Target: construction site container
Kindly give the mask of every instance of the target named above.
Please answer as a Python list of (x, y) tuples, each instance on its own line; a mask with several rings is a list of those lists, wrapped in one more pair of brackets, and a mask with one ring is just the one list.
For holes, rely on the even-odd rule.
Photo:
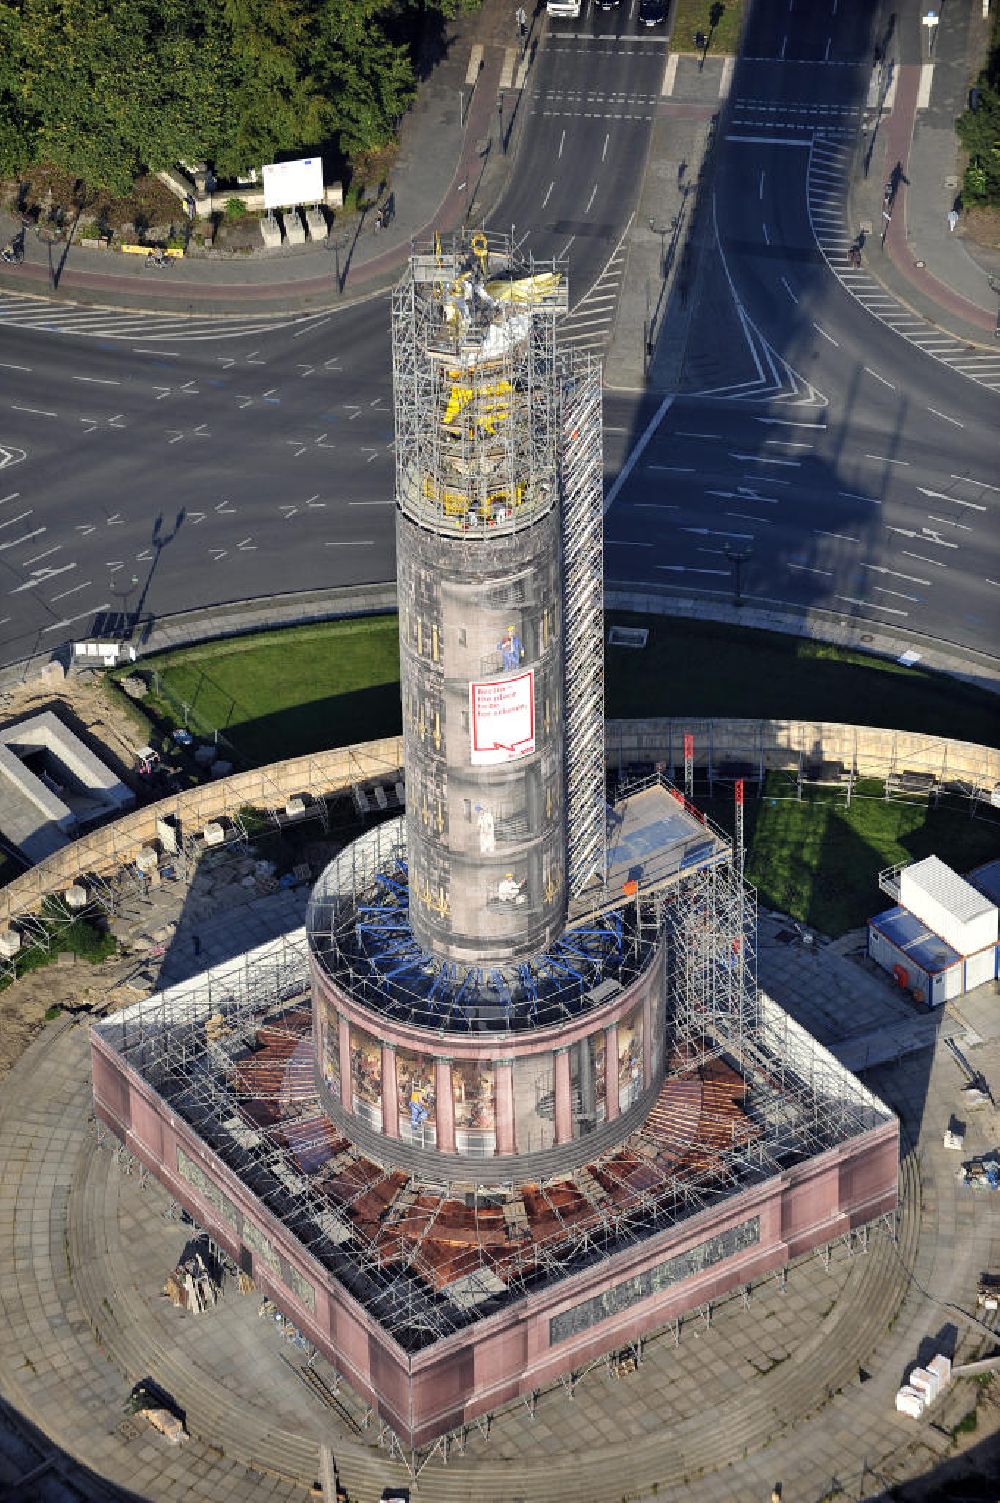
[(909, 1385), (905, 1385), (897, 1391), (895, 1405), (897, 1411), (915, 1419), (920, 1418), (925, 1407), (925, 1401), (923, 1395)]
[(971, 955), (998, 943), (998, 909), (982, 892), (956, 873), (935, 855), (903, 868), (899, 880), (899, 897), (901, 905), (923, 922), (929, 929), (962, 955)]
[(905, 908), (896, 907), (871, 919), (868, 926), (868, 953), (871, 958), (917, 1000), (936, 1007), (962, 994), (964, 987), (964, 958)]
[(1000, 972), (1000, 946), (995, 942), (974, 954), (962, 955), (915, 915), (902, 907), (896, 907), (874, 917), (868, 924), (868, 952), (870, 957), (918, 1001), (937, 1006), (962, 995), (995, 978)]

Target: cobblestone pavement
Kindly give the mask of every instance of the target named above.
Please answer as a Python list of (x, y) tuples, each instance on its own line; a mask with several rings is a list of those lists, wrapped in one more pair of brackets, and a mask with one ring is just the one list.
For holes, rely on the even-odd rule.
[[(410, 1483), (414, 1498), (495, 1502), (656, 1497), (698, 1503), (765, 1497), (779, 1478), (786, 1498), (818, 1500), (840, 1485), (853, 1497), (876, 1497), (885, 1484), (923, 1473), (953, 1448), (950, 1430), (975, 1403), (977, 1389), (960, 1380), (920, 1425), (895, 1415), (893, 1391), (938, 1333), (961, 1360), (992, 1349), (991, 1337), (967, 1317), (978, 1274), (1000, 1260), (1000, 1219), (989, 1200), (957, 1185), (957, 1159), (941, 1147), (944, 1128), (959, 1105), (963, 1077), (958, 1061), (944, 1044), (908, 1054), (868, 1078), (903, 1116), (905, 1147), (897, 1244), (884, 1228), (808, 1259), (788, 1272), (716, 1307), (647, 1342), (640, 1369), (616, 1381), (606, 1364), (540, 1397), (534, 1415), (522, 1403), (497, 1416), (487, 1434), (472, 1426), (462, 1447), (432, 1456), (414, 1482), (345, 1386), (334, 1412), (314, 1398), (296, 1372), (304, 1357), (257, 1313), (259, 1301), (229, 1289), (220, 1306), (200, 1317), (179, 1313), (158, 1291), (190, 1235), (159, 1185), (132, 1172), (110, 1144), (99, 1146), (90, 1108), (86, 1026), (64, 1017), (33, 1044), (0, 1094), (0, 1392), (17, 1417), (0, 1434), (0, 1486), (47, 1462), (37, 1493), (17, 1488), (17, 1498), (137, 1496), (150, 1499), (302, 1497), (318, 1474), (320, 1442), (329, 1443), (352, 1500), (374, 1503), (389, 1482)], [(809, 945), (786, 919), (763, 916), (761, 979), (776, 998), (832, 1043), (907, 1022), (908, 1004), (850, 955), (853, 942)], [(192, 1440), (177, 1452), (121, 1409), (131, 1384), (150, 1375), (184, 1407)], [(966, 1051), (987, 1077), (1000, 1071), (992, 998), (984, 993), (947, 1021), (962, 1030)], [(268, 900), (243, 907), (243, 928), (256, 939), (290, 921)], [(990, 1108), (968, 1115), (968, 1153), (996, 1146), (999, 1125)], [(212, 923), (203, 926), (203, 946), (216, 942)]]

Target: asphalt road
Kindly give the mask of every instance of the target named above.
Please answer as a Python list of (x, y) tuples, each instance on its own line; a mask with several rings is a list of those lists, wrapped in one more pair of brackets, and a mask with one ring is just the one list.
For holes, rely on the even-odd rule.
[[(736, 553), (744, 555), (740, 587), (750, 603), (823, 607), (914, 632), (991, 652), (1000, 640), (1000, 475), (997, 470), (999, 397), (985, 386), (941, 365), (927, 349), (916, 348), (858, 303), (817, 250), (813, 217), (848, 169), (857, 129), (853, 112), (865, 99), (873, 50), (868, 6), (825, 0), (814, 5), (758, 6), (733, 80), (730, 109), (721, 126), (711, 198), (702, 207), (711, 224), (712, 266), (704, 276), (689, 354), (701, 389), (675, 399), (652, 424), (648, 400), (636, 416), (625, 403), (609, 409), (608, 455), (621, 464), (643, 434), (647, 446), (614, 499), (607, 520), (607, 576), (614, 583), (733, 596)], [(846, 267), (846, 236), (838, 260)]]
[[(851, 130), (847, 113), (867, 86), (871, 36), (868, 7), (860, 0), (829, 7), (759, 7), (732, 88), (743, 115), (723, 121), (711, 205), (715, 254), (704, 275), (681, 395), (661, 409), (647, 398), (608, 393), (608, 579), (728, 594), (733, 565), (725, 549), (753, 550), (745, 568), (745, 592), (755, 600), (824, 605), (984, 649), (1000, 640), (996, 467), (997, 396), (911, 348), (851, 299), (818, 252), (810, 218), (808, 143), (820, 123), (832, 152)], [(387, 297), (338, 311), (237, 334), (221, 323), (93, 311), (72, 335), (0, 322), (0, 662), (9, 663), (90, 632), (103, 612), (162, 614), (269, 594), (385, 580), (393, 576), (392, 425)], [(568, 253), (572, 288), (585, 291), (605, 266), (633, 209), (665, 62), (664, 38), (639, 38), (625, 0), (617, 11), (550, 26), (532, 79), (517, 176), (494, 218), (539, 256)]]

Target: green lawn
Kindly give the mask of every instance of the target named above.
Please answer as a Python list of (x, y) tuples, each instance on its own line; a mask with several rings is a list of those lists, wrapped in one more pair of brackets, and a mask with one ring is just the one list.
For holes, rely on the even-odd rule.
[[(925, 803), (886, 802), (871, 789), (871, 796), (855, 797), (847, 808), (843, 796), (795, 800), (787, 783), (772, 775), (761, 799), (749, 799), (745, 806), (746, 877), (757, 887), (761, 904), (790, 915), (833, 937), (860, 925), (891, 902), (878, 891), (877, 878), (880, 868), (934, 854), (962, 873), (1000, 854), (1000, 825), (984, 820), (969, 820), (967, 809), (955, 803), (932, 809)], [(700, 805), (730, 833), (733, 826), (732, 801), (721, 799)]]
[(806, 639), (751, 630), (736, 632), (721, 624), (608, 612), (607, 623), (647, 627), (650, 634), (646, 649), (607, 648), (607, 718), (626, 718), (650, 715), (709, 717), (788, 718), (880, 726), (946, 736), (991, 745), (1000, 745), (1000, 699), (987, 691), (968, 688), (948, 677)]
[[(1000, 722), (997, 697), (935, 674), (812, 641), (766, 632), (732, 630), (713, 623), (609, 613), (608, 624), (645, 625), (651, 633), (645, 650), (607, 649), (607, 717), (611, 719), (647, 716), (785, 718), (879, 725), (997, 745)], [(222, 729), (245, 762), (253, 764), (400, 732), (397, 619), (392, 615), (314, 625), (202, 645), (144, 658), (138, 670), (152, 682), (154, 693), (142, 705), (161, 717), (164, 729), (184, 723), (184, 704), (191, 729), (202, 734)]]
[[(803, 639), (663, 617), (647, 618), (611, 613), (607, 622), (646, 626), (651, 634), (645, 650), (607, 650), (607, 714), (610, 719), (638, 716), (787, 718), (868, 724), (915, 730), (995, 745), (1000, 727), (997, 698), (934, 674)], [(161, 735), (184, 722), (184, 704), (191, 730), (204, 735), (217, 728), (225, 732), (245, 766), (400, 732), (397, 628), (395, 615), (316, 625), (205, 645), (146, 658), (138, 667), (155, 691), (143, 703)], [(884, 802), (875, 783), (847, 809), (842, 796), (795, 800), (794, 785), (773, 774), (763, 797), (746, 804), (747, 873), (765, 903), (834, 936), (863, 922), (880, 904), (876, 878), (880, 868), (935, 852), (960, 871), (1000, 854), (1000, 827), (982, 820), (970, 821), (964, 805)], [(732, 828), (732, 800), (718, 800), (704, 807), (726, 829)]]
[(149, 657), (140, 664), (143, 675), (151, 680), (153, 692), (144, 703), (166, 728), (186, 723), (182, 706), (187, 705), (187, 723), (196, 734), (222, 730), (244, 762), (255, 765), (313, 751), (399, 733), (400, 727), (398, 624), (394, 615), (288, 629), (208, 644)]
[[(713, 6), (713, 0), (675, 0), (671, 36), (671, 50), (677, 52), (694, 52), (694, 36), (699, 30), (710, 38), (709, 54), (736, 54), (739, 50), (743, 18), (743, 0), (726, 0)], [(713, 7), (719, 15), (714, 28), (712, 22)]]

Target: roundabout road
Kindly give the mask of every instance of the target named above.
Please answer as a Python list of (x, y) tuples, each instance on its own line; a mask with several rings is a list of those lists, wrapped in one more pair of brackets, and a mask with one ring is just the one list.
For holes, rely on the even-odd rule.
[[(815, 12), (791, 13), (783, 43), (751, 29), (722, 125), (702, 220), (710, 229), (685, 365), (673, 404), (639, 393), (609, 393), (606, 404), (607, 577), (616, 584), (729, 598), (732, 550), (749, 551), (744, 590), (755, 604), (821, 607), (989, 652), (1000, 634), (996, 440), (1000, 377), (988, 366), (944, 365), (919, 328), (892, 327), (873, 294), (861, 303), (837, 228), (867, 69), (867, 6), (841, 0), (823, 59)], [(393, 455), (388, 296), (328, 313), (225, 320), (58, 307), (0, 299), (0, 664), (9, 665), (94, 631), (108, 611), (162, 616), (262, 596), (393, 578)], [(601, 287), (629, 295), (625, 255), (615, 253), (633, 211), (666, 64), (665, 41), (638, 36), (626, 5), (610, 19), (600, 12), (548, 29), (523, 99), (516, 173), (493, 219), (537, 255), (566, 254), (578, 301), (610, 265)], [(592, 320), (574, 318), (574, 341), (598, 347), (609, 329), (603, 292)]]

